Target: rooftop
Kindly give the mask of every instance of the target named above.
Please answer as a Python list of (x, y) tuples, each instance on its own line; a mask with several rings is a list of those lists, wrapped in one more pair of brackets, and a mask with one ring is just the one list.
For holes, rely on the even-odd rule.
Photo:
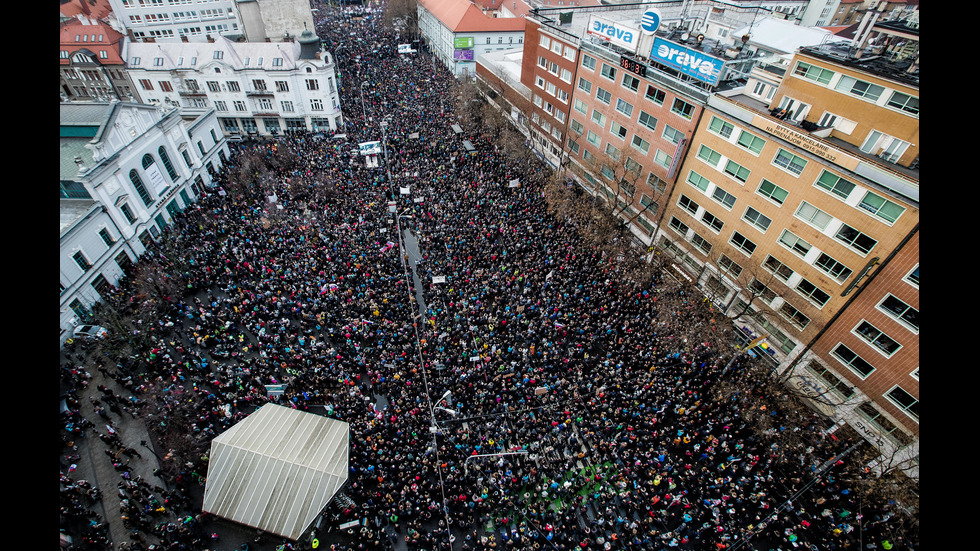
[[(861, 52), (861, 57), (857, 57), (859, 50), (852, 46), (850, 42), (843, 43), (832, 43), (810, 46), (801, 48), (799, 52), (839, 65), (868, 73), (915, 88), (919, 88), (919, 72), (917, 66), (917, 57), (900, 59), (894, 54), (885, 53)], [(914, 72), (908, 72), (915, 63)]]
[[(234, 42), (223, 36), (219, 36), (214, 42), (161, 42), (157, 43), (125, 41), (124, 51), (127, 67), (161, 71), (186, 70), (197, 70), (214, 61), (232, 66), (233, 70), (259, 69), (268, 70), (294, 70), (300, 60), (301, 44), (297, 42)], [(155, 64), (155, 59), (162, 59), (160, 66)], [(281, 59), (281, 64), (276, 66), (276, 59)], [(139, 63), (134, 63), (138, 57)]]
[(419, 4), (439, 20), (452, 32), (480, 32), (523, 31), (525, 27), (524, 17), (492, 17), (484, 14), (480, 7), (469, 0), (418, 0)]

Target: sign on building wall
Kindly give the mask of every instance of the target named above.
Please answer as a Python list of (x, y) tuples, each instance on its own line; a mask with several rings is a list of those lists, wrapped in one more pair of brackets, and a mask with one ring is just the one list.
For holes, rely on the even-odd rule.
[(716, 58), (659, 37), (655, 37), (652, 49), (649, 57), (652, 60), (674, 68), (687, 75), (712, 85), (717, 85), (724, 65), (724, 60)]
[(460, 49), (471, 48), (474, 46), (474, 37), (454, 37), (454, 48)]
[(148, 167), (144, 169), (149, 181), (149, 187), (158, 198), (169, 185), (167, 180), (165, 180), (159, 168), (155, 162)]
[(621, 22), (616, 22), (593, 15), (590, 18), (587, 27), (587, 33), (594, 36), (598, 36), (608, 41), (633, 53), (637, 51), (640, 34), (638, 30), (625, 25)]
[(474, 58), (474, 50), (470, 49), (454, 49), (454, 60), (461, 61), (472, 61)]

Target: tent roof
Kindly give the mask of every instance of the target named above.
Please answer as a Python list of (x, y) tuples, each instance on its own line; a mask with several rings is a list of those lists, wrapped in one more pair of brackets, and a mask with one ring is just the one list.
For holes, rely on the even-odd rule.
[(294, 540), (298, 539), (347, 479), (348, 465), (349, 427), (347, 423), (269, 403), (217, 437), (212, 442), (203, 507), (206, 512)]

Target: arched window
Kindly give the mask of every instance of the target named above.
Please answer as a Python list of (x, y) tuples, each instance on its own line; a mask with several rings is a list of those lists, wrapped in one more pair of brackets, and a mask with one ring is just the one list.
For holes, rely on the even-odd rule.
[(146, 154), (142, 159), (142, 167), (145, 169), (149, 168), (150, 166), (154, 164), (154, 160), (150, 154)]
[(160, 146), (158, 150), (158, 153), (162, 161), (169, 176), (173, 182), (177, 182), (178, 175), (174, 168), (164, 147)]
[[(152, 204), (152, 200), (136, 170), (132, 169), (129, 174), (130, 179), (138, 194), (146, 206), (150, 206)], [(152, 163), (152, 157), (151, 159), (151, 165)]]

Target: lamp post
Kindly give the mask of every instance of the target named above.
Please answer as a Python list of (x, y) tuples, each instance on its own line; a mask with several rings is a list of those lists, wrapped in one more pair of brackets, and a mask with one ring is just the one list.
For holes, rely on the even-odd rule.
[(362, 115), (365, 121), (367, 120), (365, 105), (364, 100), (364, 88), (368, 83), (363, 81), (360, 86), (360, 95), (362, 106)]

